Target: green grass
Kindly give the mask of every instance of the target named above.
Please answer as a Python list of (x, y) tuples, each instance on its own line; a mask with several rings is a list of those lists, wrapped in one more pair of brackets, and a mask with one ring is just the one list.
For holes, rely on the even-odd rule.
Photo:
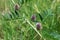
[[(19, 0), (7, 0), (3, 1), (5, 0), (0, 0), (0, 40), (60, 40), (60, 0), (23, 0), (25, 1)], [(20, 7), (18, 11), (17, 11), (19, 15), (19, 16), (16, 15), (14, 7), (16, 3), (19, 4)], [(42, 24), (42, 29), (41, 30), (37, 30), (36, 27), (36, 23), (39, 22)], [(36, 16), (36, 21), (38, 22), (33, 22), (31, 19), (31, 17), (34, 13)], [(41, 19), (39, 16), (40, 13), (43, 18), (42, 22)], [(10, 17), (12, 16), (12, 18)], [(10, 15), (11, 13), (11, 16)]]

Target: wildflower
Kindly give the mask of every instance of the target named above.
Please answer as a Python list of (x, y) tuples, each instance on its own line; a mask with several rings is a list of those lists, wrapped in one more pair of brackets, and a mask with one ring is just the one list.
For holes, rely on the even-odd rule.
[(39, 30), (43, 28), (42, 27), (41, 23), (36, 23), (36, 27), (38, 31)]
[(36, 21), (36, 15), (33, 14), (31, 17), (32, 22), (33, 21)]
[(19, 10), (20, 7), (17, 3), (15, 6), (15, 10)]

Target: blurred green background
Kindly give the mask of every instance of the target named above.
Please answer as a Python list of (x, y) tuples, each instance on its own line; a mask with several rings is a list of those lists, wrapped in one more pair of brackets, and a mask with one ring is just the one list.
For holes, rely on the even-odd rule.
[[(60, 40), (60, 0), (0, 0), (0, 40)], [(41, 30), (37, 30), (36, 27), (36, 23), (39, 22), (42, 24), (42, 28), (44, 29)], [(17, 3), (20, 7), (18, 11), (16, 12), (20, 15), (18, 16), (16, 15), (14, 6), (16, 5)], [(31, 15), (32, 15), (35, 14), (36, 16), (36, 18), (37, 22), (35, 22), (31, 21)], [(38, 13), (39, 15), (40, 13), (43, 18), (42, 22), (41, 19), (38, 15)]]

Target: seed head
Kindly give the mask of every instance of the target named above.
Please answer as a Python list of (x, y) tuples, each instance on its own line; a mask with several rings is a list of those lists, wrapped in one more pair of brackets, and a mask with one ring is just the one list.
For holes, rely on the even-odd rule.
[(33, 14), (31, 17), (32, 22), (33, 21), (36, 21), (36, 15)]
[(37, 30), (43, 29), (42, 28), (41, 23), (36, 23), (36, 26)]
[(20, 7), (17, 3), (15, 6), (15, 10), (19, 10)]

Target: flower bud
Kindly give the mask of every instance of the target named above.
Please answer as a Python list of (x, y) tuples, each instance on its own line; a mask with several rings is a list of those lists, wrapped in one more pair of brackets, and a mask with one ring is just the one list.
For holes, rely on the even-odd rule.
[(36, 23), (36, 26), (37, 30), (43, 29), (42, 28), (41, 23)]
[(20, 7), (17, 3), (15, 6), (15, 10), (19, 10), (19, 6)]
[(32, 22), (33, 21), (36, 21), (36, 15), (33, 14), (31, 17)]

